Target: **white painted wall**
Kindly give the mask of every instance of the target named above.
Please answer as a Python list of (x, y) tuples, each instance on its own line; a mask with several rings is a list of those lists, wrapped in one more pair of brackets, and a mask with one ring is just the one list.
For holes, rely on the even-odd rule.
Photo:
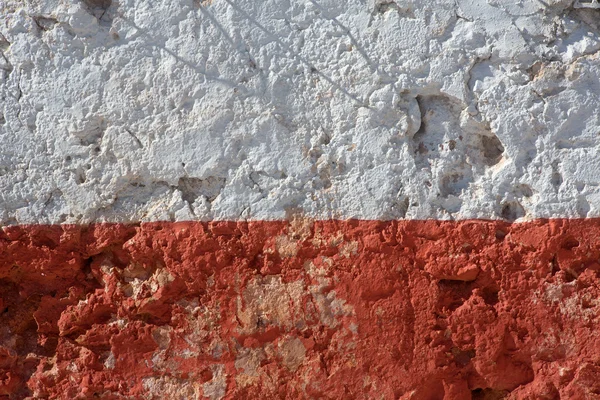
[(0, 0), (0, 220), (1, 224), (155, 220), (278, 219), (293, 211), (319, 218), (426, 219), (573, 217), (600, 216), (600, 61), (600, 10), (574, 8), (570, 0), (384, 0), (176, 0), (168, 1), (118, 0), (94, 0)]

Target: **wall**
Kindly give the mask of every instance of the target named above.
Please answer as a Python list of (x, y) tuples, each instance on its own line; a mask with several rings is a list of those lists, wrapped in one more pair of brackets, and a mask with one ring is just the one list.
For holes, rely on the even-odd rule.
[(29, 398), (347, 398), (459, 399), (480, 398), (590, 398), (600, 393), (597, 335), (600, 208), (599, 110), (600, 106), (600, 11), (565, 0), (440, 0), (297, 1), (201, 0), (160, 2), (136, 0), (0, 0), (0, 309), (0, 397)]

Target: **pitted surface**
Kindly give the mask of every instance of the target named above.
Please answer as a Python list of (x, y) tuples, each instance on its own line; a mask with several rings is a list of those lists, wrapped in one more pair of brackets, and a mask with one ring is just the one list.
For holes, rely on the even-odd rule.
[(521, 220), (544, 217), (600, 217), (598, 122), (600, 87), (598, 10), (575, 8), (572, 1), (539, 0), (347, 1), (221, 0), (156, 2), (137, 0), (110, 1), (8, 0), (0, 2), (0, 221), (4, 224), (160, 220), (270, 220), (283, 218), (291, 211), (317, 218), (406, 219), (456, 219), (475, 218)]
[(159, 399), (171, 398), (204, 399), (362, 399), (447, 400), (478, 399), (594, 399), (600, 392), (600, 339), (597, 334), (600, 306), (600, 223), (597, 219), (536, 221), (532, 223), (409, 221), (313, 221), (294, 217), (290, 222), (191, 222), (120, 225), (7, 227), (0, 232), (0, 394), (12, 399), (94, 398)]

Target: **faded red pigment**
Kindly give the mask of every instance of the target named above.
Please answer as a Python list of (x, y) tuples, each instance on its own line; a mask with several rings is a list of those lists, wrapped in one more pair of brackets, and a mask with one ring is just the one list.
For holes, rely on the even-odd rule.
[(438, 221), (313, 221), (296, 218), (286, 222), (200, 222), (5, 227), (0, 232), (0, 398), (113, 399), (221, 398), (230, 399), (471, 399), (525, 398), (537, 399), (585, 399), (600, 395), (600, 341), (599, 318), (600, 220), (545, 220), (516, 224), (487, 221), (442, 222)]

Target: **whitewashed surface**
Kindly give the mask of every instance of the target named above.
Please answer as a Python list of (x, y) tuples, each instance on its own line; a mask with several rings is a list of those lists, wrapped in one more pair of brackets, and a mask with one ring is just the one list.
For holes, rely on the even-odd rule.
[(540, 217), (600, 217), (600, 10), (574, 7), (573, 1), (541, 0), (367, 0), (203, 0), (144, 1), (140, 0), (0, 0), (0, 224), (114, 221), (245, 219), (280, 219), (297, 212), (316, 218), (405, 219), (501, 218), (520, 221)]

